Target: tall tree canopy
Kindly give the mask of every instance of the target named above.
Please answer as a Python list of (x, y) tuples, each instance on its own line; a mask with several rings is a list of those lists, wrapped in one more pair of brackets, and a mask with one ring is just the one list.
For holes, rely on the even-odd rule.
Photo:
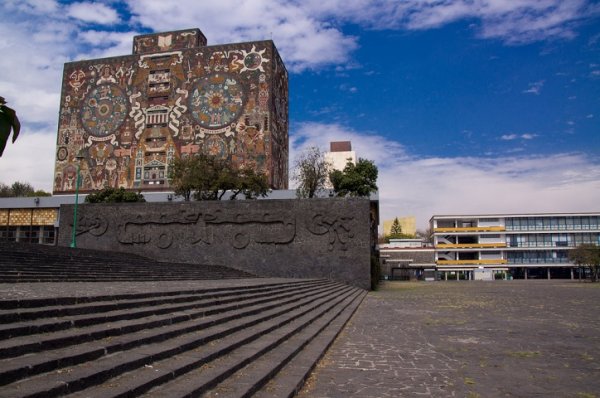
[(594, 282), (598, 282), (600, 277), (600, 246), (594, 244), (584, 243), (569, 251), (569, 259), (574, 263), (581, 267), (589, 269), (592, 281)]
[(378, 168), (372, 161), (361, 158), (355, 164), (350, 161), (347, 163), (343, 171), (335, 170), (329, 174), (329, 177), (336, 195), (342, 197), (346, 196), (363, 197), (368, 196), (372, 193), (377, 191)]
[(0, 182), (0, 197), (40, 197), (51, 196), (51, 194), (42, 190), (35, 190), (31, 184), (17, 181), (10, 186)]
[(402, 233), (402, 231), (401, 226), (397, 217), (393, 220), (393, 222), (391, 226), (390, 233), (393, 235), (398, 235)]
[(134, 202), (145, 202), (144, 196), (140, 193), (133, 192), (127, 191), (122, 187), (119, 188), (107, 187), (100, 191), (90, 194), (85, 198), (85, 203), (111, 203)]
[(297, 196), (301, 198), (312, 198), (316, 196), (319, 191), (325, 189), (327, 179), (332, 167), (332, 165), (325, 159), (324, 154), (318, 147), (311, 147), (300, 154), (296, 159), (294, 166), (294, 173), (292, 178), (298, 183), (297, 192)]
[(234, 168), (229, 162), (206, 154), (195, 154), (197, 155), (174, 159), (171, 165), (169, 176), (176, 195), (183, 196), (184, 200), (189, 201), (192, 197), (197, 200), (220, 200), (228, 191), (231, 195), (229, 199), (236, 199), (241, 192), (248, 200), (261, 196), (266, 196), (269, 189), (268, 181), (265, 175), (256, 171), (250, 167), (238, 169)]

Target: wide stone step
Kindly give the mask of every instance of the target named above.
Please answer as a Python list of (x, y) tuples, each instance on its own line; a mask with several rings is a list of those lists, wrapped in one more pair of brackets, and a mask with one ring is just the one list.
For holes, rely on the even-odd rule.
[[(307, 351), (307, 346), (320, 336), (331, 325), (335, 330), (339, 331), (352, 312), (345, 310), (356, 308), (362, 297), (362, 292), (355, 291), (350, 295), (339, 301), (331, 304), (327, 310), (312, 314), (312, 318), (309, 323), (301, 324), (292, 330), (291, 325), (287, 328), (283, 328), (269, 335), (269, 340), (277, 339), (275, 342), (265, 341), (265, 349), (261, 356), (251, 353), (257, 347), (242, 347), (239, 351), (245, 351), (229, 358), (230, 362), (237, 362), (232, 358), (238, 357), (238, 363), (230, 367), (238, 369), (235, 373), (231, 374), (222, 382), (207, 391), (201, 390), (205, 397), (240, 397), (251, 396), (258, 391), (277, 375), (283, 367), (293, 362), (301, 352), (305, 352), (316, 362), (322, 355), (322, 351), (316, 351), (312, 346)], [(239, 358), (253, 358), (249, 361), (243, 360), (249, 364), (239, 369), (240, 363)], [(342, 315), (343, 322), (332, 325)], [(162, 390), (169, 392), (169, 387), (165, 386)], [(197, 384), (196, 380), (189, 384)], [(180, 394), (185, 397), (188, 394)]]
[[(81, 397), (105, 397), (136, 396), (145, 393), (150, 396), (194, 396), (199, 394), (208, 386), (214, 385), (232, 374), (237, 370), (277, 345), (290, 336), (308, 326), (317, 319), (353, 294), (355, 288), (346, 288), (333, 295), (329, 295), (308, 305), (304, 305), (293, 311), (288, 311), (277, 317), (256, 325), (249, 329), (239, 331), (221, 339), (199, 350), (187, 351), (161, 361), (156, 361), (136, 370), (111, 379), (101, 385), (82, 391), (74, 396)], [(151, 391), (151, 387), (158, 387)]]
[(242, 278), (249, 278), (254, 276), (246, 272), (223, 266), (158, 262), (152, 259), (128, 253), (114, 253), (101, 251), (8, 242), (0, 242), (0, 283), (46, 282), (107, 281), (129, 280), (133, 281), (176, 280)]
[(205, 294), (212, 294), (212, 297), (220, 297), (222, 292), (243, 292), (266, 288), (274, 291), (282, 287), (309, 285), (324, 283), (329, 281), (312, 279), (298, 280), (294, 280), (290, 282), (255, 282), (260, 279), (254, 279), (253, 283), (249, 285), (227, 285), (220, 287), (212, 287), (188, 289), (159, 291), (137, 291), (133, 293), (112, 293), (100, 295), (82, 295), (84, 294), (59, 296), (51, 295), (46, 297), (32, 298), (24, 298), (0, 300), (0, 309), (17, 309), (34, 308), (50, 306), (69, 306), (87, 303), (94, 303), (108, 301), (133, 300), (160, 297), (169, 297), (182, 295)]
[[(358, 308), (367, 293), (363, 290), (352, 303), (342, 310), (339, 316), (331, 322), (310, 341), (306, 344), (300, 352), (290, 361), (281, 367), (277, 367), (277, 373), (272, 375), (270, 379), (264, 384), (264, 379), (260, 390), (254, 385), (251, 391), (241, 391), (246, 395), (252, 391), (252, 396), (259, 398), (289, 398), (294, 396), (303, 388), (304, 383), (316, 366), (318, 362), (323, 356)], [(231, 394), (226, 393), (218, 395), (227, 397), (244, 395), (237, 395), (235, 391)], [(263, 361), (261, 365), (269, 369), (268, 362)]]
[[(317, 307), (352, 288), (338, 285), (303, 295), (290, 297), (284, 301), (274, 299), (271, 303), (255, 306), (234, 314), (221, 314), (205, 316), (201, 319), (150, 330), (145, 330), (115, 338), (84, 344), (98, 351), (104, 350), (105, 354), (74, 365), (63, 359), (55, 359), (54, 369), (45, 369), (45, 373), (21, 381), (17, 381), (0, 389), (0, 396), (55, 396), (80, 390), (106, 381), (125, 372), (142, 368), (156, 361), (164, 360), (183, 353), (191, 353), (211, 349), (210, 341), (222, 340), (233, 334), (246, 333), (254, 339), (284, 323), (281, 319), (294, 319), (312, 311)], [(249, 340), (229, 337), (230, 343), (235, 347), (224, 350), (230, 351), (240, 345), (246, 344)], [(261, 333), (256, 331), (266, 327)], [(162, 338), (156, 338), (157, 332)], [(70, 353), (71, 357), (75, 357), (75, 353)], [(70, 347), (71, 352), (76, 348)]]
[[(0, 384), (6, 384), (25, 377), (93, 360), (107, 354), (125, 350), (129, 350), (142, 345), (164, 341), (188, 333), (193, 333), (206, 328), (240, 319), (246, 317), (268, 317), (279, 310), (280, 305), (293, 306), (299, 299), (311, 294), (323, 295), (328, 293), (327, 289), (331, 290), (337, 288), (333, 286), (328, 288), (300, 293), (286, 298), (278, 303), (262, 303), (227, 312), (218, 312), (204, 316), (199, 319), (189, 319), (189, 314), (184, 313), (176, 314), (165, 320), (167, 324), (161, 327), (158, 320), (153, 328), (143, 329), (135, 331), (137, 325), (126, 324), (125, 328), (112, 328), (116, 336), (107, 335), (110, 331), (97, 330), (97, 337), (105, 337), (98, 340), (76, 345), (45, 351), (42, 356), (33, 354), (0, 360)], [(83, 340), (85, 336), (79, 335), (79, 339)], [(69, 339), (65, 339), (60, 341), (68, 343)], [(124, 329), (131, 332), (125, 334)], [(279, 298), (274, 294), (274, 300)]]
[[(6, 339), (17, 336), (21, 337), (39, 333), (46, 333), (75, 328), (113, 322), (128, 319), (136, 319), (156, 315), (160, 315), (190, 309), (207, 307), (217, 303), (224, 304), (252, 298), (270, 297), (277, 288), (278, 292), (298, 290), (310, 286), (318, 286), (327, 282), (321, 281), (309, 281), (300, 283), (250, 287), (243, 290), (237, 289), (221, 289), (209, 292), (201, 291), (149, 295), (140, 298), (139, 295), (122, 296), (111, 301), (105, 298), (92, 303), (72, 304), (72, 297), (64, 300), (65, 304), (31, 309), (31, 303), (25, 302), (26, 308), (8, 311), (0, 310), (0, 316), (5, 323), (0, 326), (0, 340)], [(56, 301), (62, 300), (52, 300), (53, 305)], [(130, 310), (135, 307), (135, 311)], [(55, 318), (60, 315), (60, 319)]]
[[(45, 333), (41, 336), (36, 335), (24, 336), (19, 336), (11, 339), (0, 341), (0, 358), (10, 358), (35, 352), (54, 349), (111, 337), (129, 334), (139, 331), (146, 331), (152, 328), (158, 328), (168, 325), (175, 328), (173, 325), (191, 320), (205, 318), (211, 315), (220, 315), (230, 312), (237, 316), (237, 312), (243, 313), (255, 308), (263, 309), (273, 305), (273, 300), (290, 300), (306, 294), (331, 288), (332, 283), (301, 289), (289, 288), (275, 294), (254, 296), (249, 295), (233, 303), (220, 304), (218, 300), (206, 302), (198, 308), (193, 307), (185, 310), (174, 310), (162, 315), (154, 315), (133, 320), (128, 319), (105, 324), (101, 323), (90, 326), (58, 331), (59, 332)], [(9, 378), (0, 372), (0, 383)]]

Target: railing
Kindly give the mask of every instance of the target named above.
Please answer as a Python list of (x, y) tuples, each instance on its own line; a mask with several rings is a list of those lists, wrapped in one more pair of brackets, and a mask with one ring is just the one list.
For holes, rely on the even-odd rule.
[(507, 259), (480, 259), (478, 260), (437, 260), (437, 265), (479, 265), (500, 264), (507, 264)]
[(506, 230), (504, 226), (481, 226), (479, 227), (452, 227), (438, 228), (434, 228), (434, 232), (442, 232), (440, 233), (447, 232), (501, 232)]
[(503, 248), (508, 246), (505, 242), (499, 242), (497, 243), (475, 243), (453, 244), (437, 244), (436, 247), (441, 249), (454, 248)]

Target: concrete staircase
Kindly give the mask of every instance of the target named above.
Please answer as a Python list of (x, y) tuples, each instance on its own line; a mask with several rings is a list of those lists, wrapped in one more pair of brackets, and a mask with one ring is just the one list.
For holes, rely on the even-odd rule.
[(69, 395), (77, 397), (184, 396), (235, 397), (257, 396), (264, 397), (288, 397), (293, 395), (361, 302), (366, 291), (327, 280), (285, 280), (275, 281), (254, 279), (255, 283), (177, 291), (134, 291), (124, 294), (77, 297), (72, 296), (23, 299), (7, 299), (0, 301), (0, 397), (51, 397)]
[(246, 272), (226, 267), (214, 265), (187, 264), (158, 262), (148, 258), (127, 253), (107, 252), (85, 249), (38, 245), (9, 242), (0, 242), (0, 283), (35, 282), (81, 282), (126, 281), (181, 280), (209, 280), (235, 278), (248, 278), (254, 276)]

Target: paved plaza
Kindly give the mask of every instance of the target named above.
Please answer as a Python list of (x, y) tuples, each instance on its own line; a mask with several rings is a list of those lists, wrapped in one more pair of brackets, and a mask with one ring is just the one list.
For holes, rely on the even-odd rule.
[(600, 284), (572, 281), (505, 281), (485, 282), (388, 282), (367, 296), (345, 329), (319, 364), (301, 392), (299, 397), (401, 397), (405, 396), (462, 397), (572, 397), (584, 398), (600, 397)]

